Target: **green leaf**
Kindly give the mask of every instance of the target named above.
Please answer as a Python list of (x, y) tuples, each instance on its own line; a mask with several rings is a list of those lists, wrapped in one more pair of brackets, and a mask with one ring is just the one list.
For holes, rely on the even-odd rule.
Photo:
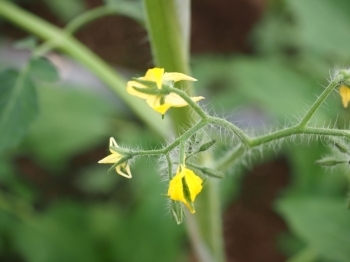
[(349, 261), (350, 255), (350, 228), (349, 224), (350, 218), (350, 213), (346, 208), (346, 206), (343, 200), (335, 198), (298, 197), (291, 197), (278, 202), (277, 209), (282, 214), (293, 231), (296, 234), (308, 244), (312, 248), (318, 252), (323, 257), (329, 259), (332, 261)]
[(350, 2), (342, 0), (311, 0), (307, 1), (301, 0), (288, 0), (287, 3), (293, 14), (294, 20), (295, 18), (300, 30), (299, 39), (309, 48), (320, 52), (334, 54), (338, 55), (339, 57), (344, 56), (349, 58), (350, 26), (350, 18), (348, 10), (350, 10)]
[[(65, 85), (51, 86), (47, 83), (41, 85), (38, 89), (40, 101), (40, 107), (44, 109), (34, 123), (28, 136), (24, 143), (24, 148), (48, 167), (52, 168), (61, 167), (68, 163), (67, 159), (92, 148), (109, 136), (111, 131), (111, 116), (115, 115), (116, 109), (114, 105), (103, 99), (100, 95), (76, 88)], [(106, 152), (108, 152), (108, 140), (106, 140)]]
[(91, 236), (88, 221), (86, 217), (89, 214), (84, 206), (70, 202), (58, 202), (51, 206), (49, 210), (39, 215), (26, 218), (25, 223), (21, 223), (16, 229), (16, 233), (14, 236), (14, 243), (18, 252), (25, 258), (25, 261), (30, 261), (43, 262), (47, 261), (54, 262), (89, 262), (100, 261), (97, 251), (97, 247)]
[(30, 60), (30, 69), (29, 73), (33, 76), (43, 81), (52, 82), (59, 80), (59, 75), (57, 70), (55, 66), (47, 59), (43, 57), (35, 57)]
[(33, 84), (27, 75), (27, 69), (20, 72), (13, 70), (0, 71), (0, 133), (1, 137), (0, 144), (0, 152), (8, 148), (16, 146), (27, 131), (30, 124), (38, 114), (37, 98), (35, 88)]

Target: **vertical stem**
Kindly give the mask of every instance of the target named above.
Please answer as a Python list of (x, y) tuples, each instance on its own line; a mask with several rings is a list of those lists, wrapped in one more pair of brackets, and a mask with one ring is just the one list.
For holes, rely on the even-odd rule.
[[(190, 4), (190, 0), (144, 0), (144, 4), (146, 13), (146, 23), (155, 65), (164, 68), (166, 72), (180, 72), (190, 75), (189, 60), (189, 23), (185, 24), (185, 22), (191, 20), (185, 15), (189, 16)], [(170, 113), (173, 122), (173, 126), (177, 128), (175, 130), (179, 135), (182, 129), (188, 127), (190, 123), (189, 114), (190, 116), (190, 107), (184, 107), (182, 108), (172, 109)], [(190, 90), (189, 82), (183, 80), (177, 87), (183, 89), (189, 94)]]
[[(164, 68), (168, 72), (180, 72), (190, 75), (189, 62), (189, 22), (190, 0), (144, 0), (144, 4), (146, 13), (146, 24), (150, 39), (155, 65)], [(224, 261), (224, 253), (222, 237), (222, 229), (220, 203), (217, 184), (207, 180), (203, 191), (196, 201), (200, 207), (194, 216), (190, 214), (187, 217), (187, 225), (188, 233), (198, 258), (202, 262), (206, 262), (211, 261), (220, 262)], [(184, 129), (190, 127), (190, 107), (185, 107), (171, 110), (171, 115), (177, 134), (180, 136)], [(181, 83), (181, 89), (189, 94), (190, 90), (185, 81)]]
[(210, 249), (215, 262), (221, 262), (226, 261), (225, 258), (223, 237), (222, 220), (219, 189), (220, 187), (219, 181), (214, 179), (206, 181), (203, 191), (200, 196), (195, 203), (201, 208), (196, 208), (196, 217), (199, 223), (201, 233), (202, 233), (205, 242), (206, 242)]

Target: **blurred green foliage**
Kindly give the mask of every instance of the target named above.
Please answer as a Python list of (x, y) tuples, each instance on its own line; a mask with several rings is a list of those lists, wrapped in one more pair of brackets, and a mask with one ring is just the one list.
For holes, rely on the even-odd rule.
[[(0, 261), (153, 261), (186, 261), (188, 249), (184, 236), (183, 227), (177, 227), (166, 212), (165, 183), (160, 182), (156, 161), (140, 160), (132, 167), (133, 179), (127, 181), (113, 173), (107, 174), (107, 166), (97, 166), (97, 162), (107, 151), (108, 136), (113, 136), (125, 145), (155, 148), (161, 144), (155, 136), (130, 116), (129, 112), (114, 100), (73, 83), (60, 83), (54, 66), (45, 59), (34, 59), (21, 69), (5, 70), (0, 72), (0, 148), (2, 155), (0, 162)], [(234, 121), (244, 128), (254, 128), (257, 133), (265, 132), (275, 122), (274, 129), (297, 121), (326, 85), (330, 68), (350, 63), (350, 17), (348, 13), (350, 2), (343, 0), (278, 0), (270, 1), (264, 16), (254, 29), (251, 38), (251, 55), (235, 54), (224, 57), (209, 54), (194, 58), (193, 75), (200, 80), (197, 85), (198, 93), (205, 94), (209, 109)], [(324, 144), (312, 139), (288, 141), (282, 149), (291, 166), (291, 183), (276, 202), (276, 209), (289, 226), (288, 237), (280, 241), (281, 248), (289, 256), (297, 255), (304, 250), (313, 250), (314, 261), (350, 261), (349, 216), (345, 201), (349, 175), (349, 169), (325, 170), (313, 163), (328, 151)], [(348, 127), (349, 111), (342, 108), (338, 94), (328, 97), (327, 104), (317, 112), (314, 124)], [(64, 22), (85, 10), (83, 1), (56, 1), (48, 1), (48, 5)], [(226, 205), (239, 195), (239, 181), (236, 177), (238, 169), (228, 170), (223, 196)], [(140, 19), (137, 1), (125, 7), (130, 16)], [(124, 1), (105, 1), (112, 6)], [(267, 151), (265, 160), (271, 157)], [(129, 8), (135, 4), (135, 10)]]

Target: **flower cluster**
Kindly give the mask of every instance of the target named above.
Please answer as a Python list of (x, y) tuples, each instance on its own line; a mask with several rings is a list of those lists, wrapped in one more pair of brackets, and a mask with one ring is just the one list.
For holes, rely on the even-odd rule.
[[(127, 83), (127, 92), (132, 95), (146, 100), (147, 104), (155, 111), (163, 115), (172, 107), (183, 107), (188, 105), (188, 102), (196, 102), (205, 98), (201, 96), (184, 98), (174, 92), (174, 83), (182, 80), (189, 81), (197, 81), (196, 79), (181, 73), (165, 73), (163, 68), (154, 68), (148, 70), (145, 76), (133, 79)], [(167, 196), (173, 201), (181, 202), (189, 209), (191, 213), (195, 213), (194, 203), (195, 199), (202, 189), (203, 180), (183, 164), (179, 166), (175, 175), (170, 181), (167, 193)], [(112, 168), (120, 175), (128, 178), (132, 178), (128, 161), (132, 156), (132, 152), (119, 147), (115, 140), (111, 136), (109, 144), (109, 149), (111, 154), (99, 161), (98, 163), (107, 164), (113, 164)]]

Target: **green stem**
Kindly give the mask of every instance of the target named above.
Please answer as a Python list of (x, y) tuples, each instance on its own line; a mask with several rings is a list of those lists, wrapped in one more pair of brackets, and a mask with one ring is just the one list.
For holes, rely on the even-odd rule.
[[(116, 13), (116, 11), (108, 6), (103, 6), (90, 10), (89, 10), (78, 16), (68, 23), (64, 30), (64, 32), (68, 35), (72, 35), (82, 27), (90, 23), (99, 18), (106, 16), (111, 15)], [(57, 47), (58, 43), (53, 39), (45, 42), (36, 48), (33, 52), (35, 56), (41, 56), (52, 50)]]
[[(168, 72), (179, 72), (190, 75), (189, 64), (189, 20), (190, 0), (144, 0), (144, 4), (146, 13), (146, 23), (154, 59), (156, 65), (163, 68)], [(216, 200), (215, 207), (220, 206), (219, 197), (215, 196), (204, 204), (209, 212), (218, 211), (210, 216), (210, 220), (204, 221), (204, 224), (198, 225), (204, 220), (196, 219), (191, 219), (192, 223), (188, 222), (187, 226), (190, 238), (199, 259), (204, 260), (206, 256), (203, 256), (203, 252), (207, 254), (212, 253), (213, 261), (219, 262), (223, 261), (224, 253), (221, 230), (215, 231), (203, 230), (217, 226), (221, 226), (221, 211), (210, 206)], [(172, 110), (171, 117), (177, 134), (181, 134), (183, 129), (192, 125), (190, 117), (191, 113), (191, 106)], [(178, 86), (188, 94), (190, 93), (189, 83), (185, 82)], [(202, 119), (206, 119), (206, 114), (201, 114), (199, 109), (197, 113), (199, 113)], [(194, 110), (198, 109), (194, 104), (191, 105)], [(209, 239), (219, 244), (220, 248)], [(202, 214), (205, 218), (208, 214)], [(192, 103), (188, 99), (187, 103)], [(206, 244), (203, 239), (207, 240)], [(199, 233), (196, 229), (200, 229)]]
[(232, 123), (227, 121), (227, 120), (215, 117), (209, 117), (209, 122), (215, 125), (221, 126), (222, 127), (226, 129), (231, 131), (232, 133), (236, 134), (239, 138), (245, 145), (249, 146), (250, 142), (250, 138), (240, 129), (235, 125)]
[(141, 119), (155, 131), (163, 136), (167, 136), (168, 132), (167, 126), (164, 122), (161, 125), (159, 119), (153, 111), (142, 101), (129, 95), (125, 90), (126, 82), (121, 76), (100, 58), (74, 38), (66, 34), (66, 32), (54, 26), (26, 11), (21, 9), (12, 3), (4, 0), (0, 0), (0, 15), (15, 24), (31, 32), (45, 40), (54, 43), (61, 50), (65, 52), (92, 71), (97, 76), (129, 106), (135, 113)]
[(108, 6), (108, 5), (104, 5), (87, 11), (73, 19), (73, 20), (69, 22), (65, 29), (65, 30), (68, 34), (72, 34), (79, 30), (82, 27), (92, 22), (97, 19), (105, 16), (112, 15), (117, 13), (115, 9)]
[(195, 102), (187, 95), (187, 93), (181, 90), (180, 89), (167, 87), (169, 90), (169, 91), (177, 94), (183, 98), (189, 105), (203, 120), (208, 119), (208, 116), (204, 110)]
[[(179, 72), (190, 75), (189, 60), (189, 37), (188, 37), (190, 28), (189, 23), (190, 0), (143, 0), (146, 13), (146, 26), (148, 33), (155, 65), (164, 68), (166, 72)], [(177, 134), (181, 134), (181, 130), (189, 126), (191, 121), (189, 117), (191, 114), (189, 106), (172, 110), (170, 113)], [(190, 95), (190, 83), (183, 81), (181, 85), (177, 83), (176, 87), (180, 88)]]
[(184, 165), (185, 163), (185, 148), (186, 140), (181, 140), (179, 146), (179, 161), (180, 165)]
[[(177, 2), (173, 0), (144, 0), (144, 4), (146, 13), (146, 24), (151, 43), (152, 52), (155, 64), (164, 68), (168, 72), (176, 72), (189, 73), (188, 60), (188, 43), (186, 42), (184, 34), (187, 34), (182, 30), (179, 17), (179, 13), (189, 7), (185, 7), (182, 11), (177, 9)], [(184, 3), (188, 2), (188, 0), (180, 0)]]
[(311, 118), (316, 112), (320, 106), (325, 100), (328, 96), (333, 90), (335, 88), (339, 85), (340, 81), (344, 78), (344, 76), (340, 74), (334, 79), (331, 82), (328, 86), (317, 99), (300, 122), (299, 125), (301, 127), (305, 127)]

